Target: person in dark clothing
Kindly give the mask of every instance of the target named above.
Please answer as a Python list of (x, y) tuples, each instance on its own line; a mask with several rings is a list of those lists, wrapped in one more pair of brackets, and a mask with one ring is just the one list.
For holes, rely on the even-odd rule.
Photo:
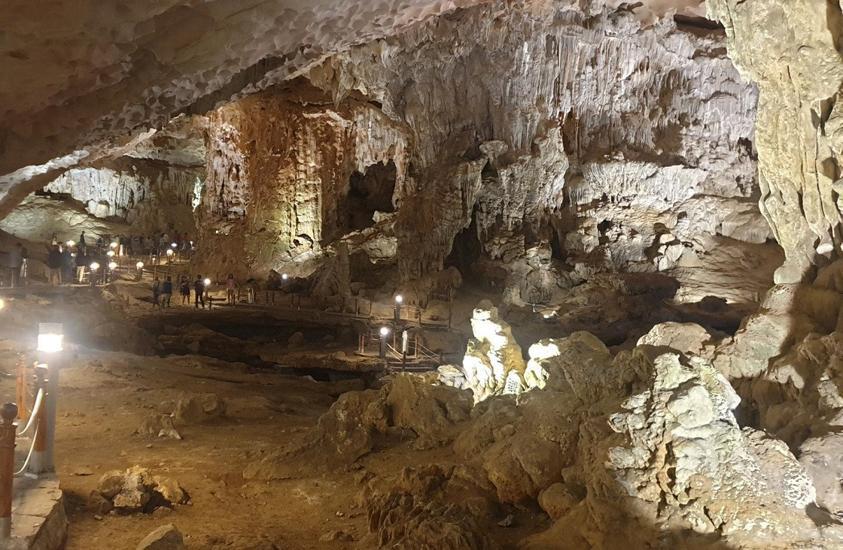
[(74, 256), (69, 247), (64, 247), (62, 254), (62, 267), (61, 271), (62, 277), (62, 281), (67, 284), (72, 283), (74, 276), (75, 261)]
[(87, 249), (86, 236), (84, 231), (82, 231), (79, 238), (79, 242), (77, 244), (79, 253), (83, 256), (87, 254)]
[(161, 308), (169, 308), (171, 304), (171, 300), (173, 291), (173, 284), (171, 276), (167, 276), (161, 287)]
[(193, 284), (194, 288), (195, 298), (195, 308), (199, 308), (200, 304), (203, 309), (205, 308), (205, 302), (204, 298), (205, 290), (205, 285), (201, 275), (197, 275), (197, 277)]
[(59, 249), (58, 245), (51, 246), (48, 254), (47, 263), (49, 270), (49, 283), (52, 285), (60, 285), (62, 282), (62, 277), (61, 273), (63, 261), (62, 255)]
[(181, 302), (182, 305), (189, 305), (190, 295), (190, 282), (186, 276), (182, 276), (180, 284), (180, 291), (182, 299)]
[(156, 276), (154, 280), (152, 288), (153, 300), (153, 307), (160, 307), (159, 297), (160, 293), (161, 285), (160, 279)]

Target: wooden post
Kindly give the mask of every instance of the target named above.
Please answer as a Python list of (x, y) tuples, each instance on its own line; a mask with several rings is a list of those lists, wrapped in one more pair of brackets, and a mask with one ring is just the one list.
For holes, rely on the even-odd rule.
[(18, 413), (18, 407), (13, 403), (5, 403), (0, 411), (2, 422), (0, 426), (0, 539), (9, 539), (11, 535), (11, 515), (13, 495), (14, 458), (15, 441), (17, 425), (14, 420)]
[(22, 419), (27, 416), (27, 409), (28, 393), (26, 371), (26, 366), (24, 358), (20, 356), (17, 363), (16, 396), (18, 407), (17, 419)]

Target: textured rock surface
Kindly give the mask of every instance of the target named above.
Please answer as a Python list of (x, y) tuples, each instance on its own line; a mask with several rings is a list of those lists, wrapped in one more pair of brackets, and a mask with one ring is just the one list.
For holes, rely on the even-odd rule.
[(726, 28), (730, 55), (749, 78), (758, 83), (760, 91), (756, 138), (759, 161), (759, 182), (762, 194), (760, 205), (789, 261), (778, 273), (778, 282), (790, 283), (802, 280), (809, 266), (820, 255), (839, 255), (840, 206), (836, 199), (840, 186), (840, 156), (843, 149), (843, 117), (838, 99), (843, 81), (843, 58), (838, 48), (843, 32), (843, 17), (839, 3), (820, 0), (798, 0), (790, 2), (775, 0), (709, 0), (706, 4), (710, 17), (720, 20)]
[(475, 401), (481, 401), (493, 395), (520, 393), (524, 385), (523, 378), (525, 367), (521, 349), (512, 335), (512, 330), (508, 323), (499, 317), (497, 308), (484, 301), (474, 309), (471, 321), (471, 325), (474, 338), (470, 339), (462, 365), (465, 383), (473, 392)]

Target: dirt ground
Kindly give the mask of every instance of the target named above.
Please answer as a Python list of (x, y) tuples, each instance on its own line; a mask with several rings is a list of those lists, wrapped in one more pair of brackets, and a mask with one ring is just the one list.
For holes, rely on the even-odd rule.
[[(243, 478), (244, 468), (309, 430), (342, 392), (365, 387), (362, 378), (320, 383), (311, 378), (199, 355), (161, 356), (95, 349), (85, 338), (102, 332), (88, 328), (69, 336), (60, 381), (55, 464), (63, 488), (69, 521), (67, 550), (132, 549), (153, 529), (171, 522), (184, 534), (188, 548), (288, 549), (367, 548), (373, 543), (363, 540), (368, 531), (366, 514), (358, 499), (362, 488), (361, 469), (380, 477), (395, 474), (406, 466), (455, 462), (451, 449), (413, 450), (410, 440), (364, 457), (349, 469), (294, 477), (274, 482), (250, 481)], [(67, 326), (91, 323), (89, 313), (115, 331), (115, 347), (138, 347), (137, 341), (119, 341), (121, 331), (128, 336), (131, 326), (109, 316), (110, 307), (86, 291), (65, 290), (59, 295), (21, 297), (7, 301), (0, 330), (0, 369), (7, 374), (0, 381), (0, 393), (7, 402), (15, 395), (14, 367), (20, 352), (31, 357), (32, 339), (27, 332), (48, 315), (70, 319)], [(99, 516), (89, 505), (89, 497), (103, 473), (136, 465), (178, 481), (190, 494), (191, 504), (145, 514)], [(214, 393), (226, 400), (226, 416), (204, 423), (178, 427), (182, 441), (135, 434), (142, 422), (184, 394)], [(512, 528), (498, 527), (497, 541), (509, 546), (542, 526), (545, 516), (538, 510), (512, 510), (517, 520)], [(291, 471), (308, 471), (308, 464), (290, 464)]]

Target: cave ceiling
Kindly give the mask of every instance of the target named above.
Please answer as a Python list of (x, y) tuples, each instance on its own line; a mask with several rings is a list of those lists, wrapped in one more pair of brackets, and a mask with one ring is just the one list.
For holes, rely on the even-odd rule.
[[(225, 102), (294, 77), (330, 55), (356, 45), (396, 33), (413, 24), (461, 8), (483, 3), (487, 0), (359, 0), (343, 2), (332, 0), (153, 0), (130, 2), (92, 0), (31, 2), (27, 0), (6, 1), (0, 17), (0, 73), (15, 77), (0, 80), (0, 215), (69, 168), (124, 154), (180, 113), (204, 113)], [(674, 10), (691, 15), (702, 15), (701, 0), (651, 0), (633, 5), (642, 20), (651, 20)], [(593, 11), (624, 4), (616, 0), (603, 1), (567, 0), (552, 4)], [(546, 0), (536, 0), (534, 5), (547, 5)]]

